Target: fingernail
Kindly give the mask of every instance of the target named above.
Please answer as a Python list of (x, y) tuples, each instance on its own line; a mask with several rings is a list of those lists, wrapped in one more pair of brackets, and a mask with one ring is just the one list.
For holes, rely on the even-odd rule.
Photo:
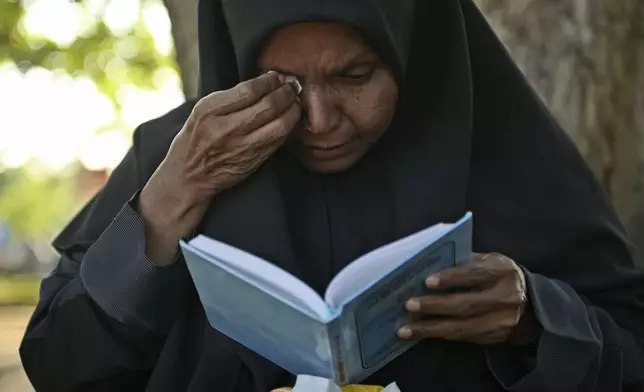
[(440, 278), (439, 280), (438, 276), (431, 276), (427, 278), (425, 283), (428, 288), (436, 288), (438, 287), (440, 283)]
[(282, 85), (283, 84), (286, 82), (286, 76), (274, 70), (271, 70), (267, 73), (273, 73), (277, 75), (278, 79)]
[(418, 299), (411, 299), (406, 302), (406, 309), (410, 311), (419, 311), (421, 307), (420, 303)]
[(291, 84), (297, 96), (298, 95), (300, 94), (302, 90), (302, 86), (298, 79), (296, 77), (292, 76), (288, 76), (287, 78), (286, 76), (286, 81)]
[(397, 332), (398, 337), (402, 339), (409, 339), (411, 338), (413, 334), (411, 329), (409, 327), (405, 326), (402, 326)]

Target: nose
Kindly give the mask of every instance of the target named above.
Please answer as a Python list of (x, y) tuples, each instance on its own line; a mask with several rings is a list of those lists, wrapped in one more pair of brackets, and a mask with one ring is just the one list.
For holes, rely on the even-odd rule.
[(340, 111), (332, 93), (323, 87), (313, 85), (311, 86), (305, 86), (300, 96), (303, 108), (308, 124), (305, 124), (306, 130), (314, 134), (322, 134), (329, 133), (336, 129), (340, 122)]

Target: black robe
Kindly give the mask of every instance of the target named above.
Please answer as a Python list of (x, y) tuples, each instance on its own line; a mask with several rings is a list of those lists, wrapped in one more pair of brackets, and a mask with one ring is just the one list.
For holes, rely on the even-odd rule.
[[(422, 342), (364, 382), (384, 385), (396, 380), (402, 391), (599, 391), (644, 390), (644, 274), (635, 267), (626, 236), (608, 200), (568, 137), (560, 130), (509, 57), (471, 0), (417, 1), (413, 9), (414, 21), (395, 18), (396, 5), (385, 1), (356, 0), (355, 7), (384, 7), (388, 37), (370, 36), (389, 44), (374, 44), (400, 77), (402, 95), (394, 124), (376, 148), (356, 168), (337, 176), (312, 175), (276, 155), (248, 180), (215, 198), (199, 229), (203, 233), (274, 261), (321, 291), (334, 274), (357, 255), (440, 221), (451, 221), (470, 209), (474, 214), (474, 251), (499, 252), (512, 258), (526, 270), (530, 300), (543, 331), (535, 346), (515, 348), (504, 345), (483, 346), (434, 340)], [(165, 293), (157, 292), (135, 316), (116, 313), (129, 304), (102, 302), (99, 295), (91, 296), (81, 275), (104, 273), (107, 281), (117, 247), (114, 227), (127, 204), (136, 203), (136, 195), (160, 163), (194, 103), (187, 103), (166, 115), (142, 125), (135, 132), (134, 145), (105, 186), (53, 242), (62, 258), (54, 273), (43, 281), (40, 301), (30, 323), (20, 350), (27, 374), (38, 391), (176, 391), (267, 392), (276, 387), (292, 385), (294, 377), (210, 328), (181, 258), (163, 274)], [(245, 23), (254, 27), (260, 16), (280, 18), (291, 13), (261, 9), (244, 18), (250, 1), (204, 0), (200, 5), (201, 94), (231, 87), (251, 71), (252, 50), (246, 46), (262, 28), (244, 30)], [(142, 290), (130, 275), (113, 276), (107, 286), (118, 292)], [(339, 14), (337, 20), (354, 23), (369, 35), (370, 26), (358, 16)], [(327, 1), (311, 1), (326, 12), (346, 0)], [(121, 246), (145, 249), (139, 235)], [(138, 322), (148, 313), (164, 316), (153, 324)]]

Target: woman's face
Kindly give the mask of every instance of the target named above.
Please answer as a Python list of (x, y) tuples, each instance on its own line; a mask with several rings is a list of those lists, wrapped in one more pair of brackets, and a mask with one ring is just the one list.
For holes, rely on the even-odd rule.
[(344, 25), (332, 23), (300, 23), (280, 29), (267, 41), (259, 60), (260, 70), (264, 72), (272, 70), (297, 77), (302, 85), (301, 99), (303, 110), (303, 119), (293, 132), (292, 148), (305, 166), (314, 172), (331, 173), (347, 170), (362, 158), (390, 125), (394, 114), (398, 95), (398, 88), (393, 74), (377, 55), (353, 29)]

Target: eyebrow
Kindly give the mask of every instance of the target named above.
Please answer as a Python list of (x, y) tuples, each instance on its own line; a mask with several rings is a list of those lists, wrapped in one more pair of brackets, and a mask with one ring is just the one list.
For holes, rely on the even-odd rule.
[[(370, 53), (361, 53), (352, 59), (347, 63), (337, 67), (332, 68), (328, 73), (331, 76), (336, 76), (341, 75), (354, 68), (362, 66), (370, 66), (374, 65), (378, 63), (378, 59)], [(274, 67), (270, 69), (289, 76), (299, 77), (300, 75), (284, 70), (278, 67)]]

